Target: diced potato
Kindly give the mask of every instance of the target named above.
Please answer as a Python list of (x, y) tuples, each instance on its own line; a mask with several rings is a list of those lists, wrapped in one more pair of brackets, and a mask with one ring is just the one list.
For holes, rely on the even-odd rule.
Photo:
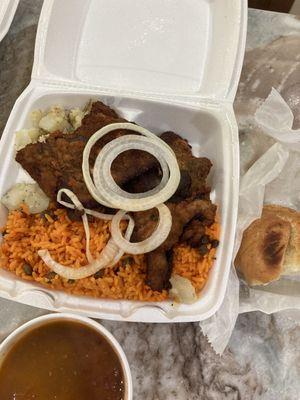
[(30, 113), (30, 118), (32, 125), (34, 128), (38, 128), (39, 124), (40, 121), (44, 114), (42, 110), (38, 109), (34, 110)]
[(62, 131), (69, 131), (71, 128), (66, 111), (61, 108), (57, 106), (56, 106), (52, 108), (51, 108), (49, 112), (40, 119), (39, 124), (39, 128), (49, 133), (57, 131), (57, 130)]
[(22, 129), (16, 132), (15, 139), (15, 147), (16, 151), (18, 151), (25, 147), (27, 145), (31, 143), (33, 143), (37, 141), (41, 133), (39, 129), (35, 128), (30, 128), (32, 129)]
[(71, 109), (69, 113), (69, 119), (74, 129), (77, 129), (80, 125), (81, 127), (83, 116), (84, 118), (85, 113), (84, 111), (78, 108), (73, 108), (75, 109)]
[(47, 209), (49, 205), (49, 198), (45, 194), (40, 188), (37, 183), (31, 184), (21, 183), (17, 183), (2, 197), (1, 201), (10, 211), (14, 210), (19, 209), (21, 205), (25, 203), (29, 207), (29, 212), (33, 214), (41, 212)]

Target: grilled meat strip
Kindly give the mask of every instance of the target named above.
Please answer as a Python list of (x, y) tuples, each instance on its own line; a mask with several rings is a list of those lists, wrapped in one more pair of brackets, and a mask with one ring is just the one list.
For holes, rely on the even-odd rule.
[[(191, 221), (201, 221), (201, 233), (203, 225), (211, 225), (214, 221), (215, 217), (216, 207), (209, 200), (197, 199), (185, 200), (179, 203), (167, 203), (172, 215), (172, 228), (165, 242), (155, 250), (146, 254), (147, 266), (147, 284), (154, 290), (160, 291), (168, 287), (171, 273), (171, 267), (168, 261), (168, 256), (173, 246), (178, 243), (183, 233), (185, 226)], [(134, 213), (135, 229), (133, 234), (132, 241), (142, 241), (151, 235), (157, 223), (158, 216), (156, 209)], [(197, 227), (197, 233), (199, 228), (200, 224)]]
[[(209, 198), (210, 189), (206, 183), (206, 179), (212, 165), (209, 159), (205, 158), (198, 158), (192, 155), (191, 147), (189, 146), (188, 142), (173, 132), (165, 132), (160, 137), (171, 147), (175, 154), (181, 171), (181, 180), (177, 191), (167, 203), (172, 213), (172, 229), (166, 241), (156, 250), (146, 255), (147, 265), (147, 282), (152, 289), (161, 291), (163, 289), (168, 287), (172, 268), (170, 258), (172, 247), (179, 242), (185, 242), (193, 247), (200, 246), (202, 237), (205, 232), (205, 225), (211, 225), (214, 221), (216, 208), (211, 202)], [(156, 223), (158, 216), (156, 210), (151, 210), (134, 214), (135, 224), (135, 228), (133, 236), (133, 241), (140, 241), (151, 235)], [(153, 188), (160, 182), (161, 176), (158, 169), (153, 169), (144, 174), (140, 175), (126, 185), (126, 189), (131, 192), (144, 192)]]
[[(181, 172), (181, 176), (185, 183), (181, 182), (177, 191), (171, 200), (172, 201), (182, 200), (183, 198), (198, 197), (210, 192), (210, 187), (207, 186), (206, 179), (212, 166), (211, 162), (208, 158), (200, 157), (200, 158), (193, 156), (191, 147), (187, 141), (174, 132), (165, 132), (160, 136), (173, 150), (176, 156)], [(185, 184), (187, 180), (190, 181), (190, 185)]]

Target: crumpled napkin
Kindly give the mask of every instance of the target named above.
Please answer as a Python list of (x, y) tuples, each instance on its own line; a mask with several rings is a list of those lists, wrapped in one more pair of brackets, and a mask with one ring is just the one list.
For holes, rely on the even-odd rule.
[[(282, 97), (276, 90), (272, 89), (271, 93), (255, 114), (256, 123), (263, 129), (264, 133), (275, 139), (276, 143), (271, 146), (249, 169), (241, 178), (240, 184), (239, 205), (235, 244), (232, 259), (234, 260), (241, 242), (243, 231), (250, 225), (252, 221), (260, 217), (264, 203), (272, 203), (300, 209), (300, 130), (293, 130), (293, 113)], [(218, 312), (207, 320), (200, 322), (202, 330), (217, 353), (222, 354), (230, 339), (239, 312), (258, 310), (268, 313), (290, 308), (300, 308), (300, 283), (295, 276), (293, 284), (299, 285), (298, 290), (291, 291), (291, 281), (287, 284), (286, 279), (264, 287), (250, 288), (244, 285), (243, 290), (239, 290), (239, 282), (233, 263), (224, 300)], [(294, 296), (293, 301), (290, 296)]]
[[(263, 104), (258, 109), (255, 114), (256, 121), (267, 135), (271, 136), (279, 142), (287, 144), (300, 144), (300, 129), (292, 129), (294, 121), (294, 116), (290, 108), (276, 89), (272, 88), (271, 92)], [(296, 147), (293, 145), (292, 149)]]

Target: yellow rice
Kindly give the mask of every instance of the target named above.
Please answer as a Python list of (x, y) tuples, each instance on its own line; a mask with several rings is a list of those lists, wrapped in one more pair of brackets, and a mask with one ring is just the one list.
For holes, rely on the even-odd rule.
[[(97, 279), (93, 276), (75, 281), (66, 280), (57, 275), (51, 277), (50, 270), (39, 257), (36, 252), (40, 249), (48, 249), (55, 260), (64, 265), (77, 268), (88, 263), (85, 254), (85, 236), (82, 222), (74, 222), (69, 219), (65, 210), (58, 209), (44, 215), (31, 215), (24, 209), (10, 212), (8, 218), (6, 226), (2, 230), (5, 234), (0, 249), (0, 265), (23, 279), (35, 281), (50, 288), (67, 291), (77, 295), (85, 295), (102, 298), (139, 300), (144, 301), (161, 301), (168, 298), (167, 291), (159, 292), (153, 291), (145, 284), (146, 272), (145, 259), (143, 255), (134, 256), (124, 255), (119, 263), (114, 267), (103, 270), (103, 276)], [(209, 271), (213, 264), (216, 250), (212, 248), (203, 258), (197, 249), (193, 249), (186, 245), (181, 244), (174, 247), (173, 272), (190, 279), (198, 294), (204, 286), (208, 278)], [(91, 237), (90, 248), (93, 256), (97, 257), (105, 246), (110, 236), (109, 228), (110, 222), (97, 220), (90, 224)], [(206, 233), (216, 240), (219, 235), (219, 227), (217, 223), (208, 228)], [(31, 266), (32, 270), (32, 275), (25, 274), (24, 265)]]

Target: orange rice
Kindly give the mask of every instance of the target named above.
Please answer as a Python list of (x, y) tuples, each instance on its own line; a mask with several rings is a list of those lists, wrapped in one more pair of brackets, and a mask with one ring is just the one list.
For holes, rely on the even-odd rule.
[[(30, 215), (26, 209), (9, 212), (6, 227), (2, 230), (5, 234), (0, 249), (0, 265), (20, 277), (27, 280), (33, 280), (50, 288), (67, 291), (77, 295), (85, 295), (104, 298), (149, 301), (161, 301), (168, 298), (168, 291), (158, 292), (154, 291), (145, 284), (146, 272), (145, 256), (141, 255), (124, 255), (119, 263), (112, 268), (104, 269), (101, 277), (97, 278), (93, 276), (75, 281), (65, 279), (51, 272), (37, 254), (38, 249), (48, 249), (55, 260), (64, 265), (77, 268), (88, 263), (85, 254), (85, 236), (82, 222), (74, 222), (69, 219), (65, 210), (58, 209), (44, 215)], [(201, 256), (197, 249), (193, 249), (183, 243), (174, 247), (173, 269), (175, 273), (190, 279), (198, 294), (203, 288), (208, 278), (209, 271), (213, 264), (215, 257), (216, 249), (211, 249), (205, 256)], [(93, 256), (97, 257), (105, 246), (110, 236), (109, 228), (110, 222), (97, 220), (90, 224), (91, 237), (90, 248)], [(219, 225), (215, 223), (205, 231), (212, 239), (219, 239)]]

